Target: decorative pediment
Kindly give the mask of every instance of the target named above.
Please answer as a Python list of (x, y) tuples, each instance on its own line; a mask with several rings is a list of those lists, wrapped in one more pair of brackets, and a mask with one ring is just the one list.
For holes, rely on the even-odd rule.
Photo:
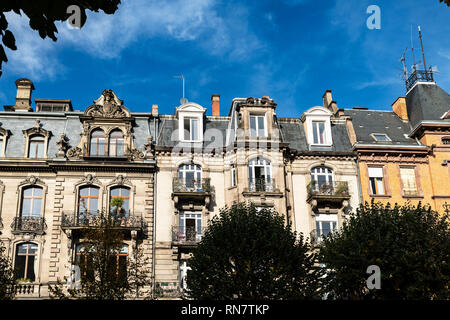
[(175, 112), (177, 117), (179, 112), (200, 113), (204, 113), (206, 110), (206, 108), (205, 108), (200, 105), (196, 103), (190, 102), (187, 103), (183, 104), (178, 107), (177, 107)]
[(94, 175), (90, 174), (87, 174), (87, 175), (75, 184), (76, 185), (101, 185), (101, 183), (99, 179)]
[(37, 177), (33, 175), (31, 175), (24, 180), (20, 182), (19, 187), (21, 186), (28, 185), (45, 185), (45, 184), (42, 180)]
[(94, 100), (94, 105), (89, 106), (85, 111), (85, 115), (87, 116), (99, 118), (126, 118), (130, 117), (130, 112), (123, 104), (123, 100), (120, 100), (111, 89), (105, 89), (100, 97), (96, 100)]
[(125, 186), (123, 185), (133, 186), (133, 185), (130, 179), (122, 175), (118, 175), (109, 185), (114, 185)]
[(51, 134), (51, 131), (46, 130), (42, 128), (42, 126), (40, 122), (40, 120), (36, 120), (34, 127), (24, 130), (23, 131), (24, 135), (28, 137), (32, 136), (30, 135), (38, 134), (48, 138)]

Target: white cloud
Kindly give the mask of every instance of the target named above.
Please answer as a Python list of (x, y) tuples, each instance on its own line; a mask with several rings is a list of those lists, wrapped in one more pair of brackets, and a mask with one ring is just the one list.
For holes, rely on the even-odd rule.
[[(114, 15), (107, 15), (101, 12), (97, 13), (87, 12), (88, 17), (85, 26), (81, 29), (72, 29), (66, 21), (57, 24), (58, 31), (56, 43), (48, 39), (42, 40), (36, 31), (31, 30), (28, 25), (28, 18), (14, 14), (8, 14), (10, 26), (17, 39), (18, 51), (8, 53), (10, 60), (8, 65), (11, 69), (34, 79), (41, 78), (47, 78), (54, 79), (58, 73), (64, 70), (58, 61), (58, 52), (63, 49), (73, 49), (85, 52), (97, 58), (106, 59), (115, 59), (120, 58), (122, 51), (132, 44), (154, 38), (160, 38), (172, 41), (196, 41), (196, 45), (209, 54), (234, 59), (245, 59), (251, 51), (262, 49), (263, 45), (250, 29), (247, 20), (249, 13), (244, 6), (236, 4), (225, 4), (225, 8), (218, 8), (215, 0), (192, 0), (156, 1), (134, 0), (132, 1), (123, 1)], [(142, 48), (147, 51), (152, 48)]]

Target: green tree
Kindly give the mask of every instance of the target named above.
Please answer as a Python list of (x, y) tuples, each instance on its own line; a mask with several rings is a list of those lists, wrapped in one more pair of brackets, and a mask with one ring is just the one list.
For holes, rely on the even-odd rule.
[(6, 249), (0, 240), (0, 300), (9, 300), (14, 298), (14, 286), (15, 282), (14, 277), (14, 271), (10, 260), (5, 253)]
[(60, 282), (56, 286), (52, 286), (50, 290), (53, 298), (65, 299), (69, 298), (78, 299), (109, 300), (120, 300), (128, 298), (147, 298), (151, 291), (150, 263), (148, 258), (144, 258), (142, 245), (136, 245), (131, 254), (126, 258), (121, 258), (120, 254), (123, 247), (124, 233), (122, 229), (117, 227), (116, 218), (111, 215), (101, 214), (93, 224), (83, 230), (81, 238), (83, 239), (83, 249), (77, 262), (81, 272), (81, 288), (74, 289), (70, 289), (65, 294), (64, 284)]
[(120, 4), (120, 0), (60, 0), (56, 1), (52, 0), (2, 0), (0, 4), (0, 34), (3, 44), (0, 43), (0, 77), (2, 73), (2, 63), (8, 61), (3, 45), (10, 49), (16, 50), (15, 38), (13, 34), (8, 28), (8, 22), (5, 13), (12, 11), (20, 15), (23, 13), (29, 18), (29, 24), (32, 29), (38, 31), (39, 35), (42, 39), (48, 37), (55, 41), (57, 40), (56, 35), (58, 31), (54, 22), (61, 21), (66, 21), (72, 15), (72, 11), (67, 12), (70, 5), (77, 5), (80, 9), (80, 17), (81, 27), (86, 22), (86, 10), (97, 12), (101, 10), (108, 14), (114, 14)]
[[(369, 206), (367, 202), (359, 207), (350, 217), (340, 230), (326, 237), (321, 244), (319, 260), (326, 265), (327, 272), (325, 288), (329, 294), (329, 298), (350, 299), (449, 299), (450, 269), (449, 261), (450, 249), (450, 239), (449, 216), (440, 214), (420, 204), (413, 206), (409, 204), (401, 206), (397, 204), (393, 207), (372, 202)], [(366, 272), (369, 265), (377, 265), (381, 272), (381, 288), (368, 290), (366, 282), (370, 275)]]
[(285, 224), (283, 217), (268, 210), (257, 211), (254, 205), (238, 204), (220, 211), (220, 215), (213, 218), (197, 248), (193, 251), (193, 255), (189, 262), (190, 269), (187, 275), (188, 297), (195, 299), (307, 299), (319, 297), (319, 288), (320, 268), (315, 266), (315, 254), (311, 253), (309, 245), (303, 241), (303, 236), (291, 231), (291, 226)]
[(440, 0), (440, 2), (443, 2), (447, 4), (447, 6), (450, 6), (450, 0)]

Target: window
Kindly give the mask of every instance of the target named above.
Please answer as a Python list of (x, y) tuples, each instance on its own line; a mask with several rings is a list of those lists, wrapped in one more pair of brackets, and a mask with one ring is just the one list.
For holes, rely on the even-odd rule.
[(250, 191), (273, 191), (273, 187), (271, 173), (271, 166), (270, 161), (266, 160), (262, 158), (255, 158), (249, 162), (249, 183)]
[(197, 190), (202, 188), (202, 181), (201, 179), (202, 171), (200, 166), (195, 164), (184, 164), (179, 167), (178, 173), (178, 177), (181, 181), (182, 182), (184, 187), (189, 190)]
[(337, 215), (333, 214), (316, 214), (316, 233), (318, 240), (319, 241), (320, 241), (330, 233), (337, 230)]
[(257, 115), (250, 115), (250, 135), (256, 137), (265, 137), (266, 135), (265, 122), (265, 116)]
[(179, 231), (181, 238), (187, 241), (200, 241), (202, 234), (202, 215), (199, 213), (180, 213), (180, 217), (179, 219), (180, 227)]
[(80, 268), (81, 276), (86, 278), (88, 280), (94, 280), (94, 270), (92, 267), (92, 258), (87, 252), (84, 244), (79, 244), (76, 246), (75, 253), (75, 262), (74, 260), (75, 265), (79, 266)]
[(130, 189), (125, 187), (113, 187), (115, 188), (111, 188), (111, 200), (118, 198), (120, 198), (124, 200), (122, 205), (120, 209), (116, 206), (114, 206), (110, 208), (110, 212), (114, 214), (119, 218), (124, 218), (129, 217), (129, 209), (130, 193)]
[(442, 144), (446, 145), (450, 145), (450, 137), (446, 137), (442, 138)]
[(23, 189), (22, 195), (21, 212), (21, 218), (40, 218), (41, 216), (43, 197), (43, 189), (39, 187), (28, 187)]
[(44, 143), (45, 139), (44, 137), (39, 135), (35, 135), (30, 138), (29, 147), (28, 157), (31, 158), (43, 158), (44, 156)]
[(234, 187), (236, 186), (236, 167), (233, 163), (233, 165), (231, 165), (231, 186)]
[(311, 170), (311, 172), (312, 186), (315, 191), (319, 191), (328, 186), (332, 188), (333, 186), (333, 174), (332, 170), (326, 167), (316, 167)]
[(119, 130), (115, 130), (110, 134), (109, 145), (109, 156), (112, 157), (120, 157), (124, 155), (124, 138), (122, 132)]
[(391, 141), (391, 139), (385, 134), (381, 134), (373, 133), (372, 136), (373, 137), (375, 141)]
[(325, 144), (327, 143), (326, 139), (325, 130), (325, 121), (312, 121), (313, 137), (313, 144)]
[(4, 137), (4, 136), (0, 134), (0, 156), (4, 155), (3, 154)]
[(198, 122), (199, 124), (199, 119), (197, 118), (193, 118), (185, 117), (184, 120), (184, 140), (192, 141), (196, 141), (199, 140), (199, 136), (198, 131), (199, 131), (199, 127)]
[(35, 281), (36, 276), (37, 264), (37, 253), (38, 245), (31, 243), (23, 243), (16, 246), (15, 265), (15, 278), (24, 280)]
[(92, 133), (91, 137), (90, 150), (90, 156), (104, 156), (105, 154), (105, 141), (106, 141), (104, 132), (101, 130), (96, 130)]
[(127, 275), (127, 261), (129, 252), (128, 247), (128, 245), (124, 244), (123, 244), (119, 251), (114, 254), (114, 255), (110, 257), (110, 264), (112, 267), (112, 271), (120, 278), (118, 279), (122, 279), (126, 281)]
[(78, 210), (79, 215), (97, 216), (98, 205), (99, 197), (99, 188), (92, 186), (88, 186), (79, 188), (79, 202), (78, 200), (79, 206)]
[(413, 168), (400, 168), (400, 173), (403, 186), (404, 195), (406, 196), (411, 195), (418, 195), (416, 183), (415, 169)]
[(371, 194), (376, 195), (383, 195), (385, 194), (383, 177), (383, 168), (379, 167), (369, 167), (368, 170), (369, 175), (369, 179)]

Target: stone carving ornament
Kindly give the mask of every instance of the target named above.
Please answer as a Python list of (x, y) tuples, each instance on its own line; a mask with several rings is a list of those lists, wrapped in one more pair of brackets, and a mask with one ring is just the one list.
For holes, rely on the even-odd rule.
[(127, 112), (122, 108), (123, 101), (117, 98), (117, 97), (111, 89), (105, 89), (102, 94), (100, 98), (94, 101), (94, 105), (90, 106), (86, 111), (86, 116), (109, 118), (120, 118), (128, 116)]

